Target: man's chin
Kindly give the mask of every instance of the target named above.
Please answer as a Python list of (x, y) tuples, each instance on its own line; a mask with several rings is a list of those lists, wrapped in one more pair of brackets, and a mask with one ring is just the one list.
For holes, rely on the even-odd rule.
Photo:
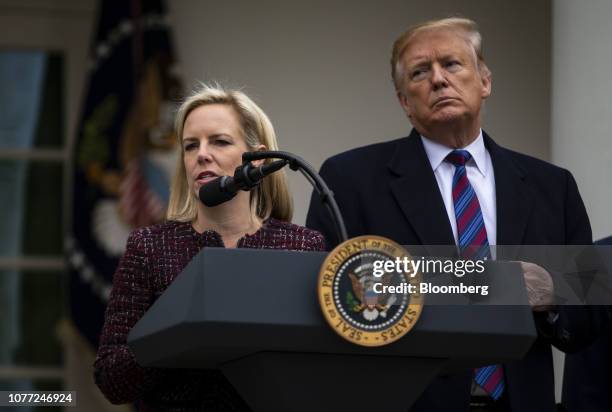
[(474, 129), (480, 127), (477, 120), (473, 119), (464, 112), (452, 111), (446, 111), (443, 113), (438, 113), (434, 116), (429, 117), (426, 121), (417, 123), (413, 121), (413, 127), (421, 134), (427, 137), (434, 139), (450, 134), (455, 135), (469, 134), (470, 135), (474, 133)]
[(437, 109), (432, 115), (429, 122), (438, 124), (459, 122), (466, 120), (467, 114), (463, 108), (456, 107), (452, 106), (448, 106)]

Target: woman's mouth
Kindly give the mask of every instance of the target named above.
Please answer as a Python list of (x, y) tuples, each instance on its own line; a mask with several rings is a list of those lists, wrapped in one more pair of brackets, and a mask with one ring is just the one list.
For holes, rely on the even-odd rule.
[(217, 174), (214, 173), (210, 171), (205, 171), (200, 173), (199, 173), (196, 178), (196, 183), (203, 185), (218, 177)]

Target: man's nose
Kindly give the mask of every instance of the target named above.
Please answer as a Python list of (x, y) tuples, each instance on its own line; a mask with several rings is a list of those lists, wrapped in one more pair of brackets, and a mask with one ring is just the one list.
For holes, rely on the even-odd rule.
[(431, 71), (431, 81), (435, 91), (436, 90), (448, 86), (448, 82), (446, 77), (446, 73), (442, 67), (437, 64), (433, 64)]

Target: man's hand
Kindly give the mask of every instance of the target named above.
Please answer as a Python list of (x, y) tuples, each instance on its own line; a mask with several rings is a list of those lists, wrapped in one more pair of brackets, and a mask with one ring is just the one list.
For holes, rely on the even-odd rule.
[(529, 303), (533, 311), (546, 311), (552, 309), (554, 301), (554, 288), (551, 275), (543, 268), (537, 264), (526, 262), (520, 262), (524, 277), (528, 296)]

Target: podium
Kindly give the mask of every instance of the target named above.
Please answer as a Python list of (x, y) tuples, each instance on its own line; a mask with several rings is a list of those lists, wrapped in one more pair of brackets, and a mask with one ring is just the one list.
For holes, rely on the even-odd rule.
[[(437, 375), (522, 358), (537, 336), (532, 314), (523, 291), (523, 305), (495, 305), (497, 297), (493, 294), (483, 301), (468, 302), (461, 295), (453, 305), (426, 304), (416, 326), (406, 336), (387, 346), (373, 348), (356, 346), (339, 337), (326, 323), (320, 309), (316, 290), (318, 272), (327, 253), (245, 249), (204, 248), (188, 265), (130, 332), (127, 342), (140, 364), (147, 367), (172, 368), (219, 368), (254, 411), (364, 411), (369, 410), (406, 411)], [(519, 270), (515, 263), (489, 262), (490, 288), (524, 290), (522, 276), (515, 276)]]

